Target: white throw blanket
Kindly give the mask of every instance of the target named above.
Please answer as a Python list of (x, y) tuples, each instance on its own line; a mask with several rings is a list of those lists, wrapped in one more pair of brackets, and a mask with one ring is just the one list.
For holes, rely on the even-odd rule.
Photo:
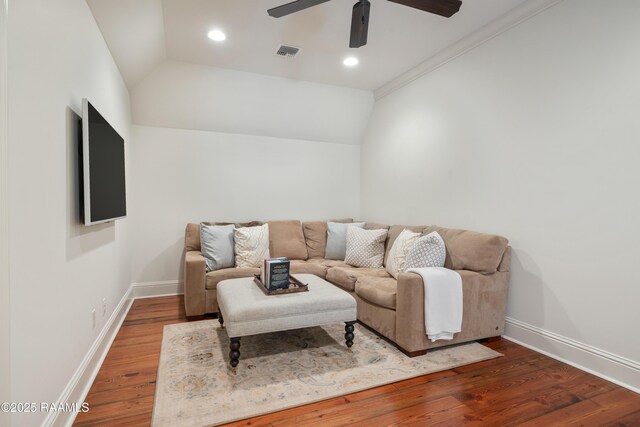
[(453, 270), (441, 267), (430, 267), (426, 268), (414, 268), (406, 271), (421, 274), (424, 284), (424, 294), (425, 326), (428, 338), (433, 342), (437, 340), (452, 340), (454, 334), (461, 331), (463, 307), (462, 280), (460, 274)]

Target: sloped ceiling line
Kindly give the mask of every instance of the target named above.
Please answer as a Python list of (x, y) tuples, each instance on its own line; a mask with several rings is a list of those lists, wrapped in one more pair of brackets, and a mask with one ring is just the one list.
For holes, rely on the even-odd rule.
[(86, 0), (127, 86), (130, 90), (167, 59), (166, 50), (166, 42), (163, 6), (161, 0)]

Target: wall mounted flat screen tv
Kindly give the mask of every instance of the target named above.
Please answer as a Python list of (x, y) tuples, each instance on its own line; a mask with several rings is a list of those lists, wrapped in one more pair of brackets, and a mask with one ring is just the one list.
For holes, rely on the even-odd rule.
[(124, 140), (87, 99), (83, 99), (82, 124), (82, 188), (84, 225), (90, 225), (107, 222), (126, 217), (125, 153)]

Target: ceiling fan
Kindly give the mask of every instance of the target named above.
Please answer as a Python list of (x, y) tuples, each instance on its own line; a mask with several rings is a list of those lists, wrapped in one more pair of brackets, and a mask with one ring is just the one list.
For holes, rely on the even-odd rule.
[[(367, 39), (370, 9), (371, 5), (369, 0), (359, 0), (353, 7), (350, 41), (349, 48), (358, 48), (367, 44)], [(462, 3), (460, 0), (387, 0), (389, 1), (407, 6), (448, 18), (458, 12)], [(297, 0), (268, 10), (268, 14), (273, 17), (279, 18), (320, 4), (330, 0)]]

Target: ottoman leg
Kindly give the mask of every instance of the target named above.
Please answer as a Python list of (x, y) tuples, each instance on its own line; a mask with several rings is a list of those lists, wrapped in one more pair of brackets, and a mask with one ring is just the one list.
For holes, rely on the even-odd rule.
[(224, 328), (224, 321), (222, 313), (219, 307), (218, 308), (218, 320), (222, 328), (223, 326)]
[(345, 337), (347, 347), (351, 348), (353, 344), (354, 334), (354, 327), (355, 321), (350, 321), (352, 322), (345, 322), (345, 332), (346, 330)]
[(235, 368), (238, 365), (240, 356), (240, 337), (236, 337), (234, 338), (230, 338), (230, 354), (229, 352), (230, 362), (231, 366)]

